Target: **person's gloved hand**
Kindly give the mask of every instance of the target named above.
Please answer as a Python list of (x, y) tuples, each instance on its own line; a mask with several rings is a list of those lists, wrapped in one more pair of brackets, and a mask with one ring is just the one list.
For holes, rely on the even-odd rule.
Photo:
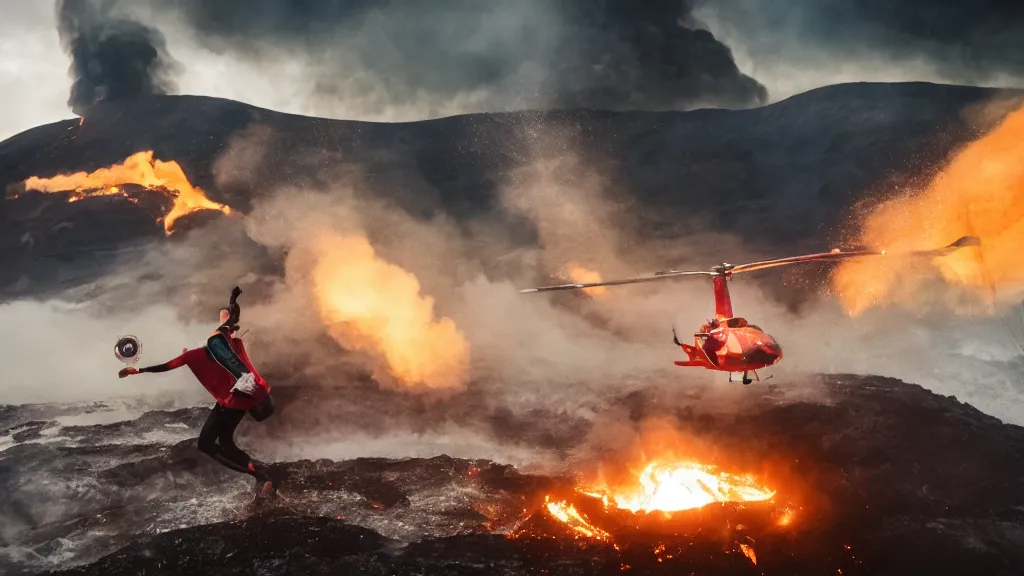
[(229, 303), (228, 312), (229, 310), (229, 317), (226, 324), (232, 331), (238, 329), (238, 324), (240, 317), (240, 307), (237, 302), (237, 298), (242, 294), (242, 290), (237, 286), (235, 286), (232, 291)]
[(235, 384), (231, 390), (231, 393), (236, 393), (251, 397), (256, 393), (258, 386), (252, 373), (246, 372), (235, 382)]

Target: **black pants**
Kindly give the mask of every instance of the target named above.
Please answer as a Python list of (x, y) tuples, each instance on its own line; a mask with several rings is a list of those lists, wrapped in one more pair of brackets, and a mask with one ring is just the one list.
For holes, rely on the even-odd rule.
[(259, 482), (267, 479), (262, 470), (255, 465), (250, 456), (238, 447), (234, 442), (233, 437), (237, 427), (247, 412), (243, 410), (232, 409), (216, 404), (211, 411), (199, 435), (198, 444), (199, 450), (210, 456), (223, 465), (238, 472), (253, 475)]

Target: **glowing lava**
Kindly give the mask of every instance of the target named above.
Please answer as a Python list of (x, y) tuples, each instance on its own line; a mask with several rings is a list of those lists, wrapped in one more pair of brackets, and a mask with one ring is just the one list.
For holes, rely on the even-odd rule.
[(744, 555), (755, 565), (757, 564), (756, 554), (754, 549), (750, 545), (746, 544), (740, 544), (739, 546)]
[[(735, 503), (768, 501), (773, 498), (776, 492), (763, 486), (752, 475), (737, 475), (719, 471), (713, 466), (686, 461), (650, 462), (633, 482), (612, 488), (577, 488), (578, 493), (601, 499), (606, 510), (613, 508), (634, 513), (647, 513), (658, 512), (669, 513), (697, 509), (712, 503)], [(609, 534), (579, 514), (573, 506), (565, 501), (553, 502), (547, 496), (546, 501), (547, 512), (576, 533), (596, 539), (610, 540)], [(788, 514), (778, 525), (788, 525), (791, 519)]]
[(564, 501), (553, 502), (546, 498), (545, 503), (546, 508), (550, 515), (565, 524), (573, 531), (579, 534), (595, 540), (606, 540), (610, 537), (608, 533), (595, 526), (589, 522), (578, 512), (574, 506)]
[[(978, 236), (982, 246), (935, 259), (934, 264), (948, 284), (970, 288), (986, 299), (993, 295), (1004, 300), (1018, 299), (1024, 288), (1024, 269), (1021, 265), (1020, 246), (1024, 245), (1024, 107), (1004, 117), (1001, 124), (984, 136), (964, 147), (921, 193), (907, 195), (884, 203), (869, 213), (860, 230), (860, 243), (876, 249), (888, 248), (891, 253), (944, 246), (962, 236)], [(849, 314), (856, 315), (875, 305), (894, 302), (912, 305), (922, 300), (922, 275), (907, 274), (907, 264), (892, 258), (845, 262), (837, 270), (832, 284)]]
[(406, 388), (459, 389), (469, 380), (469, 342), (450, 318), (434, 319), (434, 299), (420, 294), (420, 285), (415, 275), (379, 257), (365, 237), (360, 235), (341, 235), (328, 230), (318, 230), (309, 234), (315, 262), (311, 275), (313, 292), (322, 318), (333, 338), (344, 347), (368, 352), (385, 361), (375, 377), (385, 383), (390, 375)]
[(59, 175), (49, 178), (31, 177), (24, 181), (25, 189), (43, 192), (73, 192), (68, 201), (76, 201), (86, 197), (116, 195), (125, 193), (118, 187), (129, 184), (139, 185), (147, 190), (160, 192), (172, 198), (173, 204), (170, 210), (162, 219), (166, 234), (171, 234), (176, 221), (182, 217), (201, 210), (215, 210), (229, 215), (232, 210), (227, 206), (210, 200), (200, 188), (192, 186), (177, 162), (154, 160), (152, 151), (142, 151), (130, 156), (122, 163), (88, 173), (84, 171), (65, 175)]
[(612, 500), (618, 508), (636, 512), (651, 512), (656, 511), (671, 512), (694, 509), (713, 503), (766, 501), (773, 497), (776, 492), (762, 486), (750, 475), (735, 475), (717, 471), (714, 467), (691, 462), (679, 462), (665, 463), (651, 462), (641, 473), (635, 486), (621, 487), (611, 490)]

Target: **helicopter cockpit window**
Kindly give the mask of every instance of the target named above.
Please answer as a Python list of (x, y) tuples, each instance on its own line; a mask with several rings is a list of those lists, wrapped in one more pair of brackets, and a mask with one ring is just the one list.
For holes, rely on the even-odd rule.
[(747, 322), (744, 318), (735, 317), (737, 318), (731, 318), (725, 321), (727, 327), (732, 328), (741, 328), (749, 326)]

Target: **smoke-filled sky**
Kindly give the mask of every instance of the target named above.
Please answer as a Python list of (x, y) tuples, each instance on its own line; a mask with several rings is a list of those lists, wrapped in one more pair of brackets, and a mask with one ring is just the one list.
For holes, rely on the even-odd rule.
[[(127, 329), (145, 341), (144, 365), (165, 360), (201, 337), (206, 305), (222, 301), (227, 281), (245, 286), (243, 320), (256, 364), (278, 387), (315, 383), (375, 418), (387, 408), (360, 387), (367, 375), (397, 397), (461, 395), (474, 408), (468, 418), (459, 404), (420, 413), (395, 429), (426, 429), (449, 420), (475, 428), (520, 412), (595, 417), (604, 405), (643, 387), (701, 390), (726, 375), (675, 371), (678, 350), (669, 345), (673, 326), (683, 335), (708, 314), (706, 299), (680, 299), (673, 286), (650, 286), (557, 299), (521, 297), (516, 290), (572, 261), (610, 277), (624, 274), (645, 258), (688, 265), (695, 237), (665, 245), (640, 242), (622, 193), (567, 128), (565, 134), (526, 123), (507, 144), (524, 162), (509, 174), (495, 175), (502, 210), (531, 220), (543, 249), (515, 249), (503, 233), (481, 226), (459, 231), (444, 215), (425, 222), (392, 206), (358, 170), (326, 168), (306, 185), (262, 190), (253, 208), (183, 240), (147, 250), (143, 258), (70, 295), (82, 307), (23, 301), (0, 305), (0, 335), (10, 340), (0, 402), (71, 402), (150, 394), (154, 404), (191, 404), (205, 397), (186, 373), (117, 381), (114, 360), (90, 344)], [(346, 2), (62, 0), (56, 3), (3, 0), (2, 24), (3, 135), (82, 112), (98, 101), (158, 93), (207, 94), (293, 112), (375, 120), (408, 120), (469, 111), (549, 106), (653, 109), (757, 105), (838, 80), (927, 80), (1018, 83), (1022, 65), (995, 47), (989, 21), (951, 12), (934, 12), (926, 33), (913, 26), (914, 12), (879, 12), (872, 3), (806, 2), (563, 0), (392, 2), (365, 0)], [(1024, 423), (1024, 398), (1018, 390), (1018, 351), (996, 318), (867, 310), (854, 323), (833, 300), (816, 300), (796, 317), (748, 283), (733, 290), (738, 309), (753, 309), (798, 361), (779, 367), (783, 381), (787, 371), (881, 373), (956, 395), (1009, 422)], [(243, 133), (215, 163), (216, 184), (261, 188), (256, 169), (277, 144), (272, 133)], [(311, 405), (301, 421), (282, 424), (331, 436), (337, 425), (330, 409)], [(40, 333), (50, 347), (70, 352), (60, 365), (39, 372)], [(729, 406), (743, 389), (736, 385), (718, 392)], [(281, 256), (282, 270), (263, 270), (267, 255)], [(13, 331), (30, 317), (36, 338)], [(1006, 8), (1003, 22), (1015, 28), (1014, 11)], [(320, 150), (293, 149), (291, 154), (316, 156)], [(821, 26), (844, 21), (841, 34)], [(975, 32), (950, 30), (952, 21)], [(1014, 147), (1005, 165), (1020, 157)]]
[(83, 111), (92, 102), (144, 93), (187, 93), (226, 97), (278, 110), (332, 117), (388, 121), (412, 120), (474, 111), (573, 106), (620, 109), (684, 109), (709, 106), (746, 107), (774, 101), (814, 87), (845, 81), (930, 81), (1009, 86), (1024, 86), (1024, 54), (1016, 48), (1024, 34), (1024, 7), (1014, 2), (843, 0), (531, 0), (495, 3), (443, 0), (428, 3), (375, 0), (288, 2), (281, 0), (222, 0), (215, 2), (155, 0), (72, 0), (44, 1), (0, 0), (0, 105), (0, 138)]

